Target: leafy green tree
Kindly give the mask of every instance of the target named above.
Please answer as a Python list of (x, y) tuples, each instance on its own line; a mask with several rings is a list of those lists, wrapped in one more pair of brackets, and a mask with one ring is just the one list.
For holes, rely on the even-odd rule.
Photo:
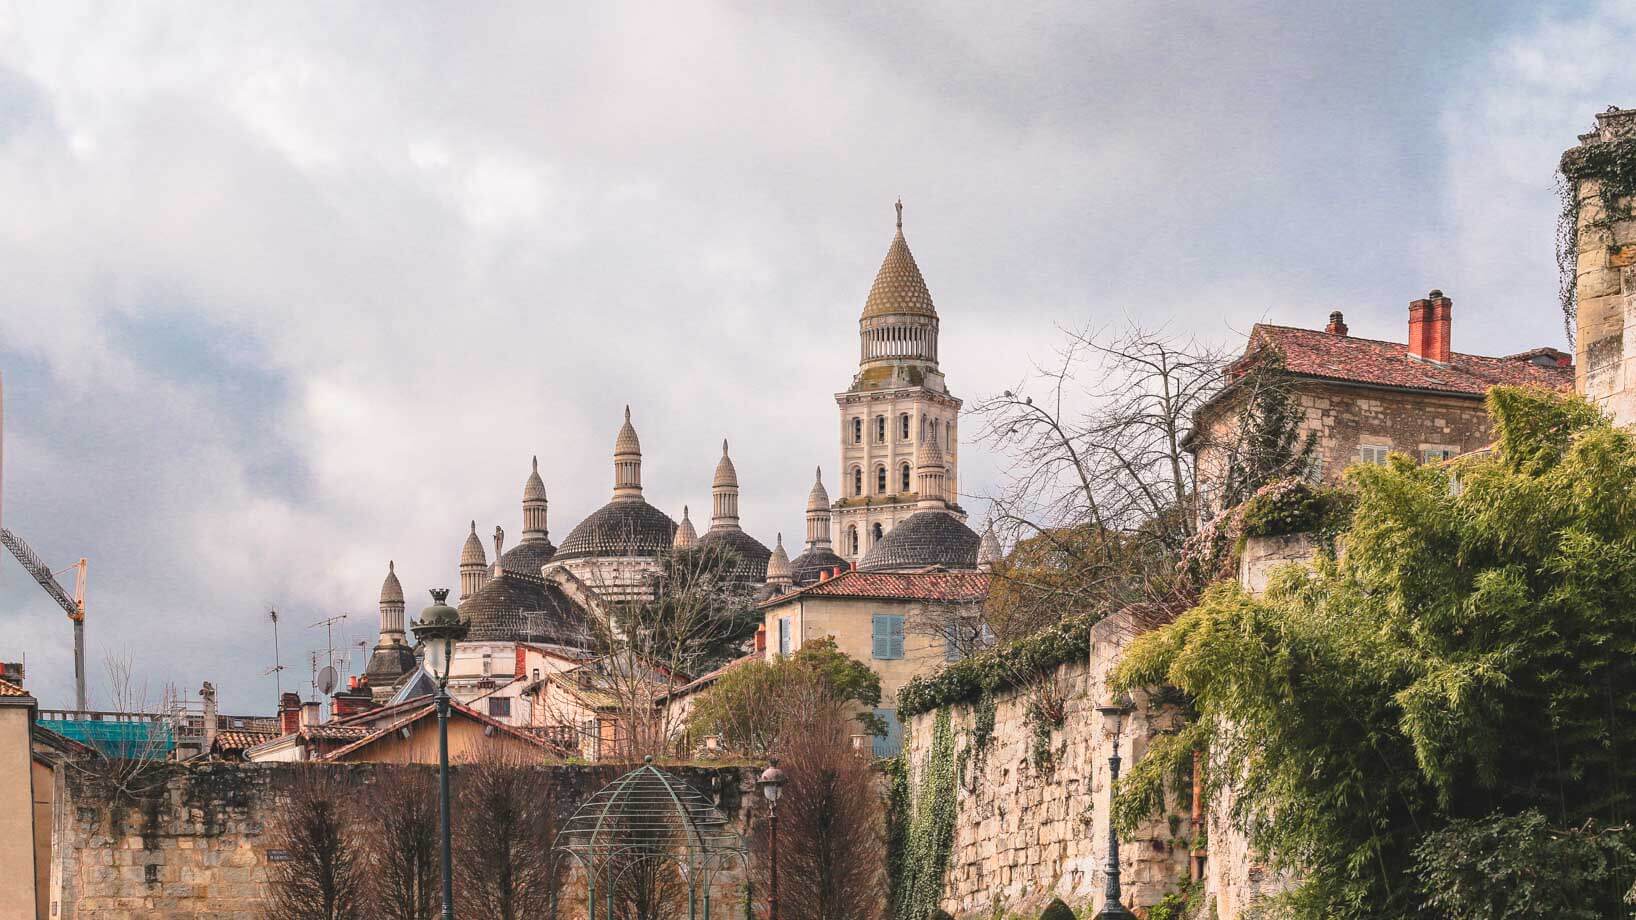
[[(1176, 623), (1139, 638), (1114, 676), (1119, 686), (1174, 687), (1188, 695), (1198, 716), (1184, 731), (1158, 740), (1122, 783), (1116, 810), (1121, 824), (1130, 828), (1163, 801), (1164, 785), (1200, 748), (1209, 751), (1208, 789), (1232, 788), (1231, 818), (1262, 852), (1300, 878), (1282, 904), (1295, 918), (1404, 918), (1428, 916), (1426, 882), (1476, 875), (1503, 885), (1517, 829), (1492, 828), (1433, 860), (1427, 843), (1472, 829), (1466, 822), (1538, 813), (1558, 835), (1586, 825), (1622, 826), (1636, 811), (1636, 614), (1636, 444), (1581, 399), (1539, 390), (1495, 388), (1487, 398), (1498, 441), (1494, 456), (1420, 467), (1404, 458), (1349, 471), (1357, 502), (1341, 559), (1322, 557), (1314, 570), (1286, 568), (1260, 598), (1220, 583)], [(1603, 847), (1610, 866), (1593, 874), (1578, 855), (1554, 857), (1552, 864), (1576, 873), (1563, 887), (1590, 916), (1629, 915), (1622, 901), (1636, 870), (1627, 853)], [(1436, 905), (1450, 918), (1562, 915), (1552, 894), (1496, 914), (1450, 900)]]
[(1220, 507), (1230, 508), (1246, 500), (1264, 485), (1279, 479), (1303, 474), (1313, 461), (1317, 449), (1316, 432), (1303, 431), (1304, 413), (1289, 385), (1290, 377), (1283, 355), (1276, 349), (1268, 348), (1253, 356), (1247, 368), (1233, 385), (1242, 395), (1235, 425), (1236, 437), (1223, 446), (1227, 454), (1222, 469), (1222, 493), (1219, 498)]
[(794, 655), (769, 662), (757, 659), (734, 666), (700, 697), (689, 717), (689, 732), (695, 737), (718, 733), (727, 749), (758, 755), (775, 750), (789, 722), (777, 701), (811, 692), (826, 700), (852, 704), (861, 710), (854, 718), (868, 733), (883, 734), (886, 728), (872, 710), (881, 701), (880, 677), (865, 664), (841, 652), (832, 637), (806, 641)]

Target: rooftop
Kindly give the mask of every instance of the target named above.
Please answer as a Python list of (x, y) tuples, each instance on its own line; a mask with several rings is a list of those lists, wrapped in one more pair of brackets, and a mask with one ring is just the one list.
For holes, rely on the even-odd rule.
[(1245, 355), (1228, 372), (1242, 371), (1246, 361), (1268, 344), (1282, 351), (1289, 371), (1302, 376), (1367, 385), (1442, 392), (1479, 398), (1494, 385), (1539, 385), (1554, 389), (1568, 389), (1574, 385), (1574, 370), (1567, 355), (1550, 348), (1539, 348), (1508, 357), (1493, 357), (1452, 352), (1446, 365), (1410, 356), (1407, 345), (1315, 330), (1260, 323), (1253, 327)]
[(990, 585), (990, 574), (973, 571), (935, 571), (896, 573), (851, 571), (765, 601), (760, 607), (775, 606), (797, 598), (832, 597), (928, 601), (952, 603), (980, 603), (988, 597)]

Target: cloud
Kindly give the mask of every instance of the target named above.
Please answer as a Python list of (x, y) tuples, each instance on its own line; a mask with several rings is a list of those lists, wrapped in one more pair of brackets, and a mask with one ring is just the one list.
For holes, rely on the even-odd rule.
[[(798, 533), (812, 465), (835, 463), (835, 394), (853, 373), (857, 313), (891, 233), (892, 199), (905, 198), (908, 235), (943, 315), (943, 362), (954, 392), (971, 399), (1009, 384), (1069, 326), (1137, 315), (1225, 340), (1260, 317), (1312, 324), (1340, 305), (1360, 332), (1399, 335), (1402, 302), (1439, 283), (1465, 305), (1499, 298), (1523, 235), (1484, 243), (1479, 167), (1451, 101), (1550, 25), (1519, 4), (1371, 4), (1341, 9), (1269, 2), (1154, 4), (1121, 1), (1003, 8), (988, 4), (782, 5), (777, 12), (732, 4), (437, 7), (376, 4), (142, 8), (52, 4), (0, 13), (0, 356), (7, 387), (5, 519), (52, 560), (91, 557), (91, 648), (129, 654), (154, 683), (215, 681), (229, 709), (264, 712), (273, 702), (267, 607), (284, 610), (286, 664), (322, 643), (304, 624), (346, 611), (348, 640), (371, 636), (386, 559), (395, 559), (410, 595), (450, 581), (467, 520), (516, 532), (528, 457), (539, 454), (558, 540), (611, 489), (610, 449), (622, 405), (631, 404), (646, 450), (648, 497), (669, 512), (705, 507), (719, 439), (733, 440), (747, 528), (763, 539)], [(28, 581), (5, 565), (0, 624), (28, 654), (35, 688), (51, 703), (67, 703), (67, 628)], [(1495, 350), (1536, 344), (1556, 322), (1517, 306)], [(998, 461), (967, 442), (962, 484), (980, 493)], [(1557, 124), (1517, 117), (1546, 148), (1572, 140)], [(1575, 127), (1596, 106), (1562, 98)]]

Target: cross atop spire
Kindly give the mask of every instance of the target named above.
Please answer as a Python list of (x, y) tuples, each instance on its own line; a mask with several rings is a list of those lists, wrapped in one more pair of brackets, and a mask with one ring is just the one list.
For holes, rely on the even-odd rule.
[(903, 225), (903, 204), (900, 196), (896, 201), (895, 206), (897, 215), (896, 220), (896, 227), (901, 232)]

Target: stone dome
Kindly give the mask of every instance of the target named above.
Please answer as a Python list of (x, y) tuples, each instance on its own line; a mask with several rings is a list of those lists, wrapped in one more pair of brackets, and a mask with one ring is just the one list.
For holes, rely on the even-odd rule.
[(617, 433), (614, 451), (615, 455), (634, 454), (641, 454), (641, 448), (639, 440), (631, 420), (630, 406), (626, 405), (624, 416), (624, 423)]
[(475, 532), (475, 519), (471, 523), (470, 531), (464, 543), (460, 556), (460, 562), (461, 566), (474, 564), (480, 566), (487, 565), (486, 554), (481, 540)]
[(773, 552), (740, 528), (712, 528), (700, 537), (698, 543), (699, 547), (724, 546), (731, 549), (739, 558), (733, 573), (736, 580), (760, 585), (766, 581), (768, 564)]
[(981, 540), (979, 535), (946, 510), (924, 510), (917, 512), (898, 524), (868, 551), (858, 565), (858, 571), (865, 572), (910, 571), (939, 565), (949, 569), (975, 569)]
[(389, 560), (389, 571), (383, 583), (380, 595), (380, 605), (394, 604), (401, 605), (405, 603), (405, 599), (400, 581), (395, 574), (395, 563)]
[(525, 482), (523, 497), (523, 502), (540, 501), (548, 501), (544, 483), (538, 471), (537, 456), (533, 458), (531, 472)]
[(1003, 558), (1003, 551), (995, 534), (991, 523), (982, 535), (977, 557), (977, 563), (980, 568), (990, 568)]
[(641, 499), (616, 499), (593, 513), (573, 528), (555, 553), (553, 560), (559, 562), (582, 558), (643, 556), (652, 557), (660, 556), (672, 547), (677, 525), (664, 513)]
[(519, 544), (505, 551), (500, 560), (503, 569), (529, 575), (537, 576), (541, 574), (542, 567), (554, 559), (557, 551), (555, 546), (547, 539), (542, 538), (530, 539), (526, 536)]
[(375, 647), (364, 671), (364, 679), (371, 687), (388, 687), (393, 685), (405, 674), (413, 670), (418, 665), (413, 651), (407, 644), (382, 644)]
[(464, 600), (459, 607), (461, 617), (470, 627), (467, 641), (543, 642), (583, 648), (589, 638), (589, 620), (584, 610), (576, 604), (556, 585), (538, 576), (503, 569), (474, 594)]
[(824, 572), (839, 569), (842, 573), (851, 569), (850, 563), (827, 547), (808, 549), (793, 559), (790, 564), (792, 581), (798, 588), (817, 582)]
[(809, 512), (813, 511), (828, 510), (830, 506), (830, 500), (826, 490), (821, 480), (821, 466), (815, 471), (815, 483), (809, 494), (806, 508)]

